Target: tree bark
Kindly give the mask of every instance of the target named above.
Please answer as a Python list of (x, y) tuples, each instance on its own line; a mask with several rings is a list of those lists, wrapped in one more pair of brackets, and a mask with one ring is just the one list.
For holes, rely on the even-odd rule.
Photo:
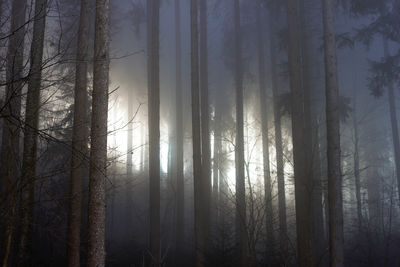
[(21, 222), (21, 234), (19, 248), (19, 264), (22, 266), (29, 265), (32, 252), (32, 239), (34, 219), (35, 180), (36, 168), (37, 142), (39, 122), (40, 97), (42, 70), (43, 54), (45, 27), (47, 12), (47, 0), (37, 0), (35, 3), (35, 18), (33, 28), (33, 37), (31, 45), (31, 56), (27, 96), (24, 129), (24, 146), (21, 176)]
[(160, 231), (160, 89), (159, 66), (159, 18), (160, 0), (149, 0), (147, 8), (148, 28), (147, 36), (148, 48), (148, 94), (149, 140), (149, 162), (150, 194), (150, 240), (151, 266), (161, 266)]
[(329, 212), (329, 232), (330, 254), (330, 266), (340, 267), (344, 265), (343, 244), (344, 240), (343, 231), (343, 215), (342, 192), (341, 160), (340, 141), (339, 99), (339, 94), (336, 51), (336, 46), (334, 25), (334, 1), (330, 0), (323, 0), (323, 15), (324, 37), (325, 58), (326, 100), (327, 145), (328, 144), (327, 154), (328, 162), (328, 190)]
[[(398, 123), (396, 109), (396, 101), (393, 86), (392, 84), (388, 86), (388, 100), (389, 104), (390, 118), (392, 134), (392, 139), (393, 145), (394, 155), (396, 170), (396, 174), (398, 186), (398, 193), (400, 197), (400, 145), (399, 136)], [(387, 41), (386, 39), (383, 40), (384, 44), (384, 56), (386, 57), (390, 56)]]
[(109, 70), (109, 22), (109, 0), (96, 0), (95, 32), (94, 47), (94, 65), (93, 82), (92, 105), (91, 140), (90, 158), (89, 181), (88, 233), (88, 257), (87, 266), (94, 267), (105, 266), (105, 227), (106, 205), (106, 186), (105, 186), (107, 171), (107, 126), (108, 104)]
[(274, 242), (273, 231), (273, 220), (272, 197), (271, 177), (270, 170), (269, 144), (268, 119), (268, 109), (266, 86), (265, 77), (265, 64), (264, 41), (263, 30), (261, 26), (261, 21), (260, 6), (256, 4), (256, 18), (257, 34), (258, 64), (259, 87), (260, 101), (260, 111), (261, 123), (262, 141), (263, 161), (264, 183), (265, 202), (266, 232), (267, 243), (268, 249), (267, 254), (271, 255), (270, 249), (272, 251)]
[(21, 94), (24, 83), (23, 78), (24, 62), (24, 45), (25, 29), (24, 25), (25, 21), (26, 4), (26, 0), (12, 0), (10, 36), (8, 43), (8, 49), (6, 59), (6, 93), (3, 104), (0, 108), (0, 112), (3, 118), (2, 136), (0, 166), (0, 193), (6, 199), (16, 194), (16, 185), (18, 173), (19, 141), (20, 132), (19, 121), (21, 114)]
[(207, 15), (207, 0), (200, 0), (200, 73), (201, 109), (201, 130), (202, 162), (202, 174), (203, 194), (204, 216), (203, 214), (205, 235), (204, 239), (208, 242), (210, 226), (211, 180), (211, 155), (209, 123), (210, 115), (209, 110), (208, 75), (208, 46)]
[(244, 157), (244, 128), (243, 105), (243, 81), (242, 58), (242, 41), (240, 7), (239, 0), (234, 0), (234, 32), (235, 54), (235, 76), (236, 98), (236, 142), (235, 146), (236, 180), (236, 219), (235, 226), (237, 246), (239, 250), (238, 252), (239, 262), (241, 262), (243, 267), (247, 265), (247, 231), (246, 226), (247, 222), (246, 217), (246, 206), (245, 179), (244, 166), (245, 162)]
[(294, 171), (295, 183), (296, 217), (297, 239), (298, 261), (299, 266), (310, 267), (316, 265), (313, 247), (312, 222), (311, 190), (312, 186), (312, 181), (308, 164), (310, 162), (309, 157), (306, 152), (310, 143), (306, 135), (308, 128), (305, 111), (305, 102), (304, 104), (305, 95), (302, 77), (302, 49), (300, 35), (298, 1), (294, 0), (287, 0), (287, 12), (289, 40), (288, 52), (292, 110), (292, 130)]
[(204, 220), (202, 217), (204, 214), (204, 204), (202, 201), (203, 190), (204, 190), (202, 179), (201, 145), (200, 108), (200, 98), (199, 75), (199, 62), (198, 55), (199, 57), (198, 36), (198, 4), (197, 0), (191, 0), (190, 5), (191, 41), (191, 78), (192, 124), (193, 148), (193, 163), (194, 185), (194, 199), (195, 233), (195, 247), (196, 267), (205, 266), (205, 254), (204, 256), (205, 242)]
[(276, 8), (274, 8), (269, 10), (269, 20), (270, 42), (271, 83), (273, 96), (274, 123), (275, 135), (276, 159), (276, 163), (278, 186), (279, 233), (280, 254), (282, 259), (286, 259), (288, 251), (288, 242), (287, 230), (286, 209), (285, 183), (284, 170), (283, 148), (282, 139), (281, 114), (280, 112), (279, 101), (278, 79), (276, 56), (277, 51), (275, 38), (276, 34)]
[(360, 173), (359, 150), (359, 133), (356, 109), (356, 99), (354, 96), (353, 116), (353, 120), (354, 142), (354, 152), (353, 156), (354, 166), (355, 189), (357, 206), (357, 222), (359, 234), (362, 230), (363, 219), (362, 216), (361, 195)]
[(81, 4), (76, 57), (75, 76), (74, 111), (72, 141), (72, 151), (71, 166), (69, 194), (70, 202), (68, 216), (67, 241), (67, 259), (69, 267), (79, 266), (80, 262), (80, 237), (81, 229), (83, 180), (87, 172), (88, 166), (87, 162), (88, 152), (89, 130), (87, 125), (89, 120), (88, 113), (88, 81), (87, 77), (88, 67), (89, 31), (90, 26), (89, 5), (88, 0), (81, 0)]
[(175, 0), (175, 29), (176, 33), (175, 38), (176, 68), (176, 149), (176, 171), (177, 193), (176, 206), (177, 204), (176, 235), (176, 257), (179, 258), (179, 253), (183, 252), (184, 244), (184, 189), (183, 156), (184, 135), (183, 122), (182, 92), (182, 74), (181, 37), (181, 23), (180, 0)]

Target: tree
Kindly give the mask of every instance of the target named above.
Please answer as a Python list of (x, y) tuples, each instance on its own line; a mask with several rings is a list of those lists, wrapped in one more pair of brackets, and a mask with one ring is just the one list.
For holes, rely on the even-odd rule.
[(150, 194), (150, 240), (151, 266), (161, 266), (160, 249), (160, 155), (160, 91), (159, 68), (159, 18), (160, 0), (149, 0), (147, 3), (147, 21), (148, 71), (148, 96), (149, 140), (149, 162)]
[(24, 67), (23, 63), (24, 59), (24, 45), (25, 29), (24, 25), (25, 21), (26, 0), (12, 0), (10, 33), (9, 34), (8, 49), (6, 57), (6, 88), (5, 97), (0, 109), (0, 114), (3, 119), (0, 161), (0, 196), (5, 200), (6, 206), (9, 205), (9, 211), (5, 212), (7, 222), (7, 227), (5, 227), (5, 251), (3, 264), (7, 265), (8, 259), (13, 238), (15, 220), (17, 205), (17, 184), (18, 164), (20, 127), (19, 122), (21, 111), (21, 94), (24, 81), (22, 80)]
[(25, 116), (24, 133), (24, 146), (21, 175), (21, 221), (21, 234), (19, 248), (19, 260), (21, 265), (26, 265), (31, 257), (32, 249), (32, 239), (34, 219), (35, 182), (36, 168), (37, 141), (39, 122), (40, 96), (42, 73), (43, 52), (44, 42), (45, 27), (47, 12), (47, 0), (37, 0), (35, 3), (35, 16), (33, 28), (33, 37), (31, 45), (31, 56), (27, 95)]
[(176, 146), (175, 150), (176, 156), (176, 171), (177, 193), (176, 206), (177, 204), (176, 235), (176, 257), (178, 257), (178, 253), (182, 252), (184, 239), (184, 184), (183, 161), (183, 137), (184, 133), (183, 124), (182, 90), (182, 88), (181, 46), (181, 23), (180, 0), (175, 0), (175, 42), (176, 64), (176, 134)]
[(244, 156), (244, 130), (243, 107), (243, 81), (242, 58), (242, 45), (240, 7), (239, 0), (234, 0), (234, 33), (235, 55), (234, 53), (235, 61), (235, 70), (236, 104), (236, 127), (235, 154), (236, 176), (236, 220), (235, 224), (236, 240), (239, 251), (239, 261), (243, 265), (247, 265), (247, 241), (246, 218), (246, 201), (245, 182), (244, 163), (245, 165)]
[(329, 212), (329, 233), (330, 255), (330, 266), (340, 267), (344, 265), (343, 246), (344, 239), (343, 234), (343, 219), (342, 188), (340, 138), (339, 98), (339, 92), (337, 66), (335, 31), (334, 25), (335, 20), (334, 13), (334, 1), (330, 0), (323, 0), (323, 16), (324, 38), (325, 62), (326, 96), (326, 113), (327, 135), (327, 148), (328, 170), (328, 190)]
[[(268, 120), (267, 111), (268, 106), (267, 101), (267, 96), (265, 78), (265, 66), (264, 43), (263, 33), (261, 21), (260, 6), (256, 5), (257, 42), (258, 56), (258, 68), (260, 99), (261, 128), (262, 134), (262, 141), (263, 163), (265, 196), (266, 214), (266, 233), (267, 237), (268, 247), (270, 249), (272, 248), (273, 240), (273, 219), (272, 196), (271, 176), (270, 171), (269, 144)], [(269, 255), (270, 253), (268, 250), (267, 252)]]
[(107, 129), (108, 107), (109, 69), (109, 25), (110, 21), (109, 10), (109, 0), (96, 0), (95, 30), (94, 47), (94, 65), (93, 82), (92, 105), (91, 139), (89, 177), (89, 195), (88, 218), (88, 258), (87, 265), (90, 267), (105, 266), (105, 227), (106, 205), (106, 195), (107, 155)]
[(68, 217), (67, 242), (67, 253), (68, 267), (78, 266), (80, 262), (80, 238), (82, 210), (82, 199), (83, 179), (87, 173), (88, 139), (89, 135), (88, 122), (88, 82), (87, 78), (88, 66), (89, 32), (90, 25), (89, 4), (87, 0), (81, 0), (79, 26), (76, 56), (75, 75), (74, 108), (71, 165), (70, 182), (69, 195), (70, 199)]
[(288, 247), (287, 232), (286, 209), (285, 183), (284, 170), (283, 147), (282, 140), (281, 111), (279, 103), (278, 76), (277, 70), (278, 66), (276, 60), (277, 47), (276, 39), (277, 31), (276, 33), (277, 8), (271, 4), (269, 11), (269, 39), (271, 74), (271, 82), (273, 98), (274, 122), (275, 137), (276, 157), (277, 164), (276, 162), (278, 186), (279, 226), (279, 234), (280, 252), (283, 259), (287, 258)]
[(200, 71), (201, 111), (201, 143), (202, 149), (201, 153), (202, 165), (202, 171), (203, 197), (202, 201), (204, 204), (204, 220), (205, 240), (208, 242), (210, 226), (210, 210), (211, 188), (211, 149), (209, 124), (210, 116), (209, 108), (208, 77), (208, 50), (207, 9), (207, 0), (200, 0)]
[(195, 241), (195, 247), (196, 267), (205, 266), (205, 254), (204, 256), (205, 243), (204, 220), (202, 216), (204, 215), (204, 204), (202, 201), (203, 190), (204, 190), (202, 179), (201, 145), (200, 98), (199, 73), (199, 62), (198, 31), (198, 4), (197, 0), (191, 0), (190, 5), (190, 18), (191, 40), (191, 91), (192, 113), (193, 158), (194, 191)]
[(288, 40), (288, 48), (289, 70), (291, 94), (292, 135), (295, 185), (296, 217), (298, 261), (299, 266), (316, 266), (313, 244), (312, 231), (312, 220), (311, 195), (312, 181), (309, 171), (307, 149), (307, 122), (305, 117), (304, 86), (302, 79), (302, 48), (300, 36), (298, 0), (287, 0)]
[(12, 0), (11, 23), (9, 35), (8, 48), (6, 59), (6, 93), (4, 101), (0, 109), (1, 115), (3, 119), (0, 168), (1, 186), (1, 193), (10, 195), (15, 194), (15, 189), (18, 165), (19, 145), (20, 127), (18, 126), (21, 112), (21, 96), (22, 88), (25, 84), (23, 78), (24, 62), (24, 55), (25, 22), (26, 0)]

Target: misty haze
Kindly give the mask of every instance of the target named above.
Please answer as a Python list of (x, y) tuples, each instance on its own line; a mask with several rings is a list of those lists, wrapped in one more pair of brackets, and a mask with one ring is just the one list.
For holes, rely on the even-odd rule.
[(0, 263), (2, 267), (101, 267), (106, 266), (137, 267), (234, 267), (283, 266), (318, 267), (368, 266), (385, 267), (400, 266), (400, 142), (398, 122), (400, 90), (400, 0), (30, 0), (0, 0)]

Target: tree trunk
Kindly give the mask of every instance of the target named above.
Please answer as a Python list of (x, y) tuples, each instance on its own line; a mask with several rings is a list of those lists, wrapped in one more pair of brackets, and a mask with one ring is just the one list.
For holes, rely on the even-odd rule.
[(318, 93), (320, 87), (317, 83), (318, 73), (314, 70), (323, 63), (318, 61), (316, 51), (318, 51), (317, 42), (314, 37), (315, 33), (315, 24), (320, 22), (320, 18), (315, 21), (315, 17), (312, 7), (318, 6), (317, 0), (300, 0), (301, 38), (302, 52), (302, 75), (304, 98), (304, 106), (305, 140), (304, 149), (306, 164), (305, 174), (310, 182), (307, 184), (310, 186), (307, 190), (311, 193), (310, 204), (311, 212), (309, 220), (310, 220), (312, 240), (313, 240), (311, 247), (315, 260), (316, 265), (320, 264), (324, 253), (325, 242), (324, 239), (324, 230), (322, 200), (321, 173), (320, 167), (319, 148), (318, 129), (317, 118), (318, 110), (314, 101), (312, 101), (312, 95)]
[(19, 121), (21, 113), (21, 93), (24, 85), (23, 76), (24, 64), (23, 60), (25, 29), (24, 25), (25, 21), (26, 0), (12, 0), (10, 37), (8, 43), (8, 49), (6, 59), (6, 93), (4, 102), (0, 108), (0, 112), (3, 118), (2, 136), (0, 166), (0, 192), (6, 199), (16, 194), (16, 185), (18, 173), (19, 141), (20, 132)]
[(199, 57), (198, 36), (198, 15), (197, 0), (191, 0), (190, 4), (191, 24), (191, 78), (192, 124), (193, 148), (193, 163), (194, 185), (194, 199), (195, 233), (195, 245), (196, 267), (205, 266), (205, 257), (204, 253), (205, 245), (205, 240), (204, 221), (202, 217), (204, 214), (204, 204), (202, 201), (203, 190), (201, 153), (201, 138), (200, 115), (200, 99), (199, 76), (199, 62), (198, 55)]
[(272, 8), (269, 12), (270, 49), (271, 67), (271, 82), (273, 97), (274, 122), (275, 134), (276, 159), (276, 163), (278, 186), (279, 232), (280, 255), (282, 259), (287, 259), (288, 247), (288, 243), (286, 215), (286, 207), (285, 186), (284, 169), (283, 146), (282, 140), (281, 117), (279, 102), (278, 77), (277, 70), (278, 66), (276, 60), (276, 55), (277, 51), (275, 38), (276, 34), (276, 8)]
[(175, 29), (176, 33), (175, 38), (176, 66), (176, 149), (176, 171), (177, 193), (176, 206), (177, 204), (176, 223), (176, 254), (177, 260), (180, 258), (178, 254), (183, 252), (184, 244), (184, 189), (183, 156), (183, 141), (184, 137), (183, 120), (182, 93), (182, 80), (181, 63), (182, 59), (181, 52), (181, 23), (180, 0), (175, 0)]
[(160, 231), (160, 90), (159, 67), (159, 18), (160, 0), (149, 0), (147, 8), (148, 28), (147, 32), (148, 52), (148, 89), (149, 145), (149, 161), (150, 193), (150, 244), (151, 266), (161, 266)]
[(20, 265), (29, 265), (32, 252), (32, 239), (34, 219), (35, 180), (36, 166), (37, 142), (39, 122), (40, 97), (42, 70), (43, 54), (45, 27), (47, 12), (47, 0), (37, 0), (35, 3), (35, 18), (33, 28), (33, 37), (31, 45), (31, 57), (26, 106), (25, 119), (24, 149), (21, 174), (21, 182), (22, 186), (21, 191), (21, 233), (18, 256)]
[[(392, 134), (392, 139), (394, 151), (395, 164), (396, 168), (396, 174), (398, 186), (398, 193), (400, 197), (400, 145), (399, 136), (398, 123), (396, 109), (396, 101), (394, 93), (393, 85), (389, 85), (388, 88), (388, 100), (389, 104), (390, 118)], [(384, 44), (384, 56), (386, 57), (390, 56), (387, 41), (386, 39), (383, 40)]]
[(267, 108), (268, 108), (267, 99), (266, 85), (265, 80), (265, 64), (264, 41), (263, 31), (261, 21), (260, 6), (256, 4), (256, 15), (257, 33), (258, 63), (258, 68), (260, 99), (260, 108), (261, 124), (262, 140), (263, 160), (265, 204), (266, 230), (267, 245), (268, 247), (267, 256), (272, 254), (270, 250), (272, 250), (274, 241), (273, 234), (273, 219), (272, 196), (271, 179), (270, 168), (269, 145), (269, 140)]
[(357, 206), (357, 222), (359, 234), (361, 232), (362, 228), (363, 219), (362, 216), (361, 195), (360, 175), (359, 158), (359, 134), (357, 117), (356, 108), (356, 99), (354, 96), (353, 116), (353, 120), (354, 140), (354, 152), (353, 157), (354, 165), (353, 163), (354, 170), (355, 186)]
[(109, 70), (109, 0), (96, 0), (95, 32), (94, 47), (94, 63), (92, 105), (91, 139), (89, 180), (89, 196), (88, 219), (88, 267), (94, 267), (105, 266), (105, 239), (106, 193), (105, 187), (107, 171), (107, 126), (108, 104)]
[(299, 266), (316, 266), (313, 247), (312, 228), (312, 215), (311, 196), (312, 182), (309, 163), (310, 161), (307, 150), (310, 143), (306, 135), (308, 128), (305, 111), (305, 102), (304, 104), (305, 95), (302, 77), (302, 60), (301, 56), (302, 50), (300, 35), (298, 13), (299, 15), (298, 4), (297, 0), (287, 0), (287, 12), (289, 39), (288, 55), (289, 57), (289, 68), (291, 95), (292, 111), (292, 130), (294, 171), (295, 183), (296, 217), (297, 239), (298, 261)]
[(246, 217), (246, 206), (245, 179), (244, 166), (245, 162), (244, 157), (244, 128), (243, 105), (243, 81), (242, 58), (242, 44), (240, 6), (239, 0), (234, 0), (234, 27), (235, 59), (235, 75), (236, 97), (236, 139), (235, 150), (236, 172), (236, 219), (235, 226), (237, 246), (239, 250), (239, 262), (241, 262), (243, 267), (247, 265), (247, 231), (246, 226), (247, 222)]
[(134, 111), (133, 104), (133, 89), (129, 89), (128, 94), (127, 101), (128, 111), (127, 144), (127, 155), (126, 170), (125, 191), (126, 197), (125, 201), (126, 207), (126, 224), (130, 226), (133, 222), (132, 214), (133, 214), (132, 206), (133, 204), (133, 198), (132, 194), (133, 192), (132, 187), (133, 173), (132, 169), (133, 169), (133, 124)]
[(80, 238), (81, 228), (83, 179), (87, 174), (87, 163), (89, 134), (88, 123), (88, 85), (87, 74), (88, 68), (89, 30), (90, 27), (89, 4), (87, 0), (81, 0), (81, 5), (78, 35), (78, 39), (76, 57), (75, 75), (74, 110), (72, 141), (72, 153), (71, 166), (69, 194), (70, 202), (68, 216), (67, 243), (67, 259), (69, 267), (79, 266), (80, 262)]
[(330, 254), (330, 266), (340, 267), (344, 265), (343, 244), (344, 240), (343, 231), (343, 216), (341, 162), (340, 139), (339, 101), (339, 92), (337, 67), (336, 48), (334, 24), (334, 1), (330, 0), (323, 0), (323, 16), (324, 34), (326, 91), (326, 112), (327, 134), (327, 141), (328, 147), (327, 151), (328, 165), (328, 190), (329, 212), (329, 232)]
[(210, 211), (211, 189), (211, 151), (210, 147), (209, 116), (208, 72), (208, 46), (207, 16), (207, 0), (200, 0), (200, 80), (201, 102), (201, 130), (202, 160), (202, 173), (203, 195), (202, 202), (204, 206), (204, 216), (203, 214), (205, 235), (204, 239), (208, 242), (210, 226)]

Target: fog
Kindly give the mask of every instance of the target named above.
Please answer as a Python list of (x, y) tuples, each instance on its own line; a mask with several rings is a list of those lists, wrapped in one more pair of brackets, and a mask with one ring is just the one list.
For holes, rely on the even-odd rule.
[(399, 266), (400, 224), (400, 146), (397, 117), (399, 101), (399, 1), (325, 0), (114, 0), (0, 0), (0, 136), (1, 140), (0, 171), (0, 258), (3, 266), (302, 266)]

